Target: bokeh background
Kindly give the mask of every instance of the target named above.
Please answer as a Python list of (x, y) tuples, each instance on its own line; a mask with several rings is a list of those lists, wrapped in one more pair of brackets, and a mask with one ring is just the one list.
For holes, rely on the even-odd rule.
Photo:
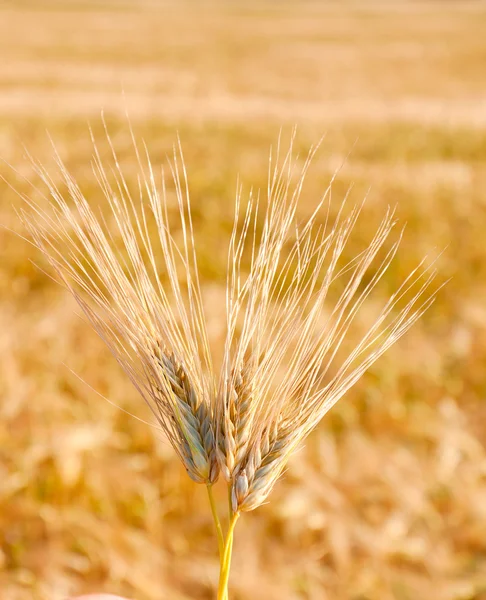
[(244, 185), (265, 188), (270, 148), (281, 132), (286, 141), (297, 124), (296, 149), (302, 153), (325, 136), (307, 185), (302, 206), (311, 208), (343, 162), (332, 195), (339, 200), (352, 183), (356, 203), (371, 189), (356, 236), (366, 236), (389, 204), (408, 226), (399, 259), (379, 288), (384, 298), (424, 253), (446, 249), (439, 263), (440, 278), (451, 279), (428, 314), (341, 401), (297, 455), (266, 505), (242, 519), (238, 526), (231, 583), (234, 600), (477, 600), (486, 598), (486, 10), (482, 2), (266, 3), (59, 2), (4, 0), (0, 4), (0, 175), (0, 250), (0, 597), (4, 600), (60, 600), (72, 592), (109, 591), (142, 600), (214, 599), (218, 568), (216, 546), (204, 489), (191, 483), (161, 434), (100, 398), (95, 391), (142, 419), (148, 416), (138, 396), (98, 338), (80, 318), (72, 298), (30, 261), (46, 266), (37, 252), (9, 229), (22, 233), (15, 211), (22, 204), (15, 192), (38, 194), (28, 183), (38, 184), (25, 150), (50, 167), (54, 166), (50, 135), (67, 166), (94, 202), (102, 202), (91, 172), (92, 147), (88, 124), (106, 154), (101, 111), (129, 182), (137, 184), (127, 113), (138, 140), (144, 140), (155, 165), (164, 163), (179, 133), (184, 150), (201, 253), (201, 268), (213, 340), (222, 336), (224, 254), (238, 173)]

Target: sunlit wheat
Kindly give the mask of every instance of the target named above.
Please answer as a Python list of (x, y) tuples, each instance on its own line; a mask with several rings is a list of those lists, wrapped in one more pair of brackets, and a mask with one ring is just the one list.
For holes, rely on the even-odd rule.
[[(317, 202), (311, 215), (301, 216), (298, 204), (313, 154), (301, 164), (290, 152), (271, 161), (267, 194), (252, 194), (246, 202), (237, 194), (233, 232), (229, 240), (226, 288), (226, 339), (222, 364), (214, 365), (204, 312), (204, 288), (199, 279), (188, 183), (180, 149), (176, 150), (170, 168), (174, 189), (168, 192), (163, 175), (158, 179), (145, 153), (137, 153), (140, 175), (138, 192), (130, 190), (112, 147), (115, 169), (109, 170), (96, 149), (93, 172), (109, 210), (98, 214), (96, 197), (87, 198), (58, 157), (63, 184), (57, 185), (41, 164), (35, 166), (49, 193), (49, 205), (25, 197), (28, 206), (21, 214), (35, 245), (39, 247), (153, 412), (193, 481), (207, 484), (220, 546), (221, 570), (218, 599), (226, 599), (233, 530), (239, 515), (264, 503), (293, 452), (327, 412), (392, 344), (398, 340), (433, 302), (434, 294), (429, 291), (436, 272), (422, 262), (397, 288), (368, 322), (360, 317), (375, 288), (397, 254), (402, 232), (389, 241), (395, 228), (394, 210), (389, 210), (366, 245), (349, 258), (351, 234), (357, 227), (362, 206), (348, 207), (344, 201), (335, 209), (331, 201), (331, 185)], [(230, 497), (230, 524), (225, 540), (210, 489), (221, 472), (228, 485)], [(178, 219), (169, 210), (169, 195), (175, 192)]]

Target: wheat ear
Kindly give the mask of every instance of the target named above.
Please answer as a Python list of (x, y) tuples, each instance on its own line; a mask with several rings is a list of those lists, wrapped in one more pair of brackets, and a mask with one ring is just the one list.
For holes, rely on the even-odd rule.
[(179, 436), (175, 445), (190, 478), (197, 483), (216, 483), (219, 472), (219, 466), (216, 456), (214, 445), (214, 435), (211, 414), (206, 404), (200, 400), (182, 364), (176, 360), (173, 354), (158, 352), (157, 360), (167, 379), (169, 385), (164, 389), (159, 387), (157, 391), (162, 397), (156, 402), (161, 405), (170, 404), (173, 408), (173, 416), (174, 428), (172, 435)]
[[(158, 182), (148, 158), (133, 144), (141, 174), (138, 193), (141, 202), (135, 202), (110, 142), (115, 167), (108, 176), (95, 144), (94, 174), (109, 209), (110, 224), (98, 215), (57, 156), (63, 187), (58, 186), (40, 164), (35, 166), (50, 196), (50, 209), (24, 196), (28, 208), (20, 212), (35, 245), (40, 249), (149, 406), (194, 481), (206, 484), (217, 530), (221, 565), (217, 600), (226, 600), (234, 529), (240, 514), (254, 509), (265, 502), (293, 452), (330, 409), (356, 383), (363, 373), (421, 317), (434, 301), (434, 268), (422, 261), (383, 303), (355, 341), (351, 334), (362, 310), (397, 254), (402, 234), (389, 243), (396, 222), (393, 210), (388, 209), (370, 240), (349, 259), (349, 242), (363, 205), (346, 210), (346, 196), (332, 217), (331, 202), (332, 181), (310, 216), (299, 221), (298, 206), (313, 153), (299, 167), (292, 157), (292, 146), (282, 160), (270, 161), (269, 182), (265, 201), (251, 194), (245, 210), (237, 193), (234, 225), (229, 245), (226, 290), (226, 337), (219, 379), (213, 366), (198, 271), (187, 179), (181, 152), (175, 152), (171, 167), (179, 216), (179, 237), (171, 229), (165, 179)], [(230, 501), (228, 530), (225, 540), (211, 489), (220, 470), (227, 481)]]

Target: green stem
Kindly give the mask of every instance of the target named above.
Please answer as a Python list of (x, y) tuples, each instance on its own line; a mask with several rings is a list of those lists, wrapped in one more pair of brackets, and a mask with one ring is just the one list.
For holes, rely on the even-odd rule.
[(212, 489), (212, 484), (207, 484), (207, 488), (208, 494), (211, 510), (217, 533), (218, 545), (220, 560), (221, 561), (223, 560), (224, 552), (224, 536), (222, 528), (217, 511), (216, 505)]
[(219, 580), (217, 600), (226, 600), (228, 597), (228, 584), (231, 562), (234, 529), (239, 516), (238, 511), (232, 515), (224, 548), (223, 556), (221, 561), (220, 576)]

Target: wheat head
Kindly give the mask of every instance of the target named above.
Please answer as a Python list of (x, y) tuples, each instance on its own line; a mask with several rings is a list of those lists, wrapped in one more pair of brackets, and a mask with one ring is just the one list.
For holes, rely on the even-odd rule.
[(291, 151), (271, 162), (266, 199), (252, 194), (245, 206), (237, 193), (233, 230), (229, 242), (226, 291), (226, 339), (219, 374), (213, 364), (203, 307), (203, 291), (199, 279), (187, 177), (180, 149), (176, 150), (171, 165), (179, 216), (177, 237), (169, 218), (165, 178), (158, 182), (149, 160), (135, 147), (140, 168), (139, 201), (133, 197), (112, 147), (115, 168), (110, 178), (95, 147), (94, 174), (109, 208), (108, 216), (99, 216), (58, 157), (63, 190), (39, 163), (35, 166), (49, 193), (49, 207), (24, 197), (28, 206), (20, 212), (35, 245), (41, 250), (149, 406), (194, 482), (214, 484), (220, 471), (230, 486), (233, 513), (252, 510), (265, 501), (292, 453), (328, 411), (391, 345), (397, 341), (435, 300), (430, 290), (436, 272), (421, 262), (387, 300), (355, 342), (348, 341), (349, 332), (398, 251), (401, 235), (387, 243), (395, 225), (394, 211), (388, 209), (371, 240), (351, 260), (344, 257), (363, 205), (346, 210), (346, 197), (333, 217), (330, 185), (308, 218), (298, 218), (299, 201), (313, 152), (299, 169)]

